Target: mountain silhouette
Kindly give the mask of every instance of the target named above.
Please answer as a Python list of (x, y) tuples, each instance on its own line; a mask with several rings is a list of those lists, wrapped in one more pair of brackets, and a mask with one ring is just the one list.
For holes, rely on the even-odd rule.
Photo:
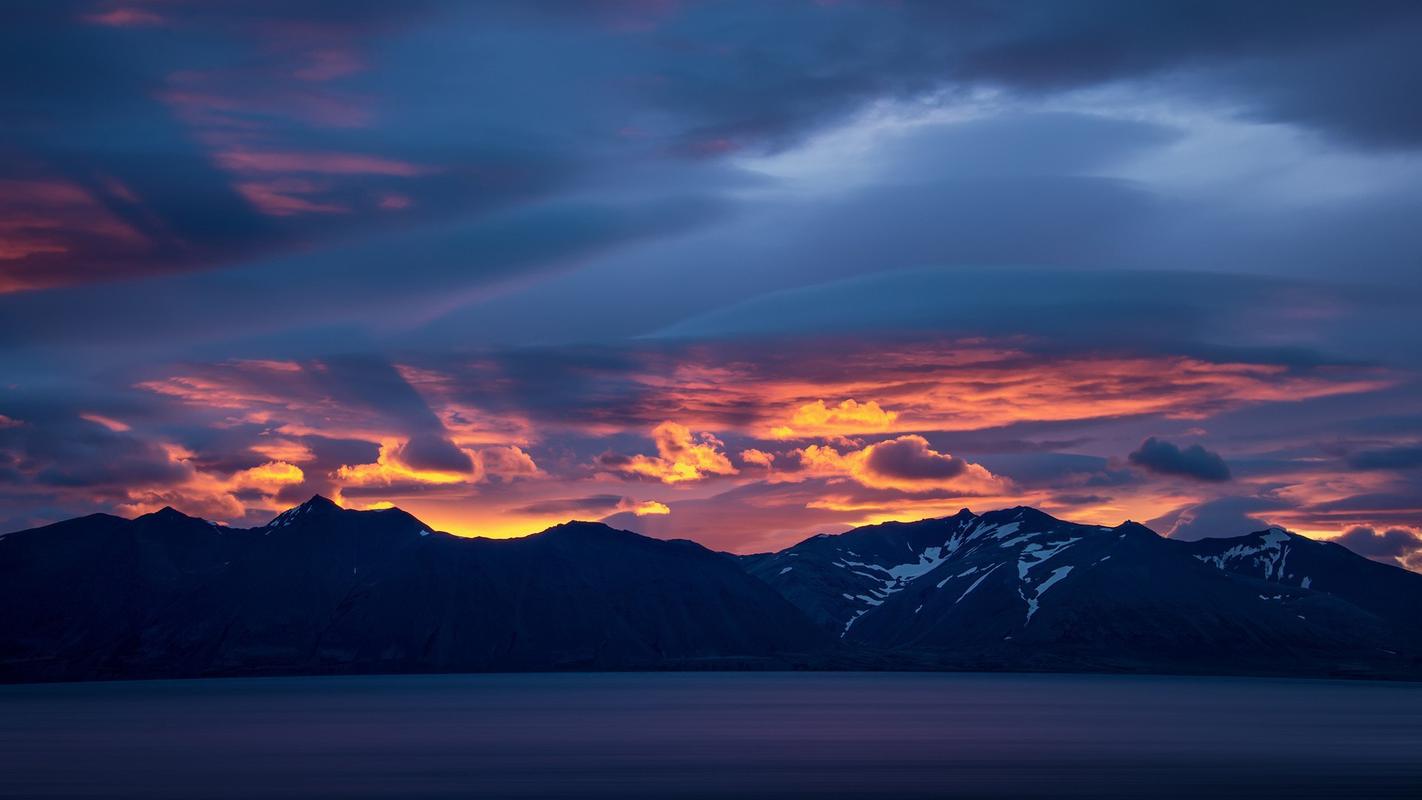
[(519, 539), (463, 538), (440, 533), (400, 509), (354, 512), (318, 495), (255, 529), (229, 529), (167, 508), (130, 520), (101, 513), (0, 537), (0, 680), (9, 682), (243, 675), (634, 669), (988, 669), (1422, 677), (1422, 576), (1368, 560), (1339, 546), (1272, 529), (1232, 538), (1174, 541), (1131, 521), (1115, 527), (1074, 524), (1026, 507), (903, 523), (887, 523), (811, 538), (777, 553), (732, 557), (687, 541), (664, 541), (590, 522), (571, 522)]

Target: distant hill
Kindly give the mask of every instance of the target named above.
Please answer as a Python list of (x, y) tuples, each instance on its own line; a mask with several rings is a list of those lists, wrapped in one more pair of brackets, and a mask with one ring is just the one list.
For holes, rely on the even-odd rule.
[(1272, 529), (1230, 539), (1172, 541), (1132, 522), (1112, 528), (1063, 522), (1029, 507), (864, 528), (814, 537), (773, 555), (729, 556), (690, 542), (656, 540), (596, 523), (571, 522), (519, 540), (466, 539), (438, 533), (402, 510), (352, 511), (317, 496), (257, 529), (229, 529), (167, 509), (131, 520), (96, 514), (0, 538), (0, 682), (281, 674), (552, 670), (801, 668), (1075, 670), (1422, 677), (1422, 576), (1359, 557), (1344, 548)]

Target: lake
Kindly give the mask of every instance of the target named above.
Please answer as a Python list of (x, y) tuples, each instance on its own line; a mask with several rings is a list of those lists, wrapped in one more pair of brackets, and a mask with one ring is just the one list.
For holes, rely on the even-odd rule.
[(0, 686), (0, 797), (133, 798), (773, 797), (1291, 797), (1422, 797), (1422, 684), (1270, 679), (1061, 675), (755, 672), (326, 677)]

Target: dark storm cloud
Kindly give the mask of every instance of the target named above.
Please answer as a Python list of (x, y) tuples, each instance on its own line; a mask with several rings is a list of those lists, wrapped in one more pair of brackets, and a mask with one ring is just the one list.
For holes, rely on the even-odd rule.
[(1225, 461), (1216, 453), (1209, 451), (1197, 444), (1182, 448), (1170, 442), (1151, 437), (1142, 442), (1138, 449), (1127, 455), (1130, 463), (1157, 474), (1184, 477), (1200, 481), (1221, 482), (1231, 480), (1231, 472)]

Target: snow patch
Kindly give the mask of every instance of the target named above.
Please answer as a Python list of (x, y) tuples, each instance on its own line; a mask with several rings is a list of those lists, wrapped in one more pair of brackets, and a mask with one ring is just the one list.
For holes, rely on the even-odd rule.
[(1198, 560), (1212, 565), (1221, 570), (1228, 570), (1241, 564), (1245, 564), (1261, 571), (1265, 580), (1283, 581), (1287, 575), (1286, 568), (1287, 559), (1293, 549), (1288, 545), (1292, 536), (1280, 528), (1275, 527), (1262, 534), (1256, 544), (1242, 544), (1234, 546), (1215, 556), (1195, 556)]
[(856, 620), (869, 610), (865, 609), (857, 612), (847, 621), (841, 634), (841, 638), (844, 638), (850, 628)]
[(1031, 619), (1039, 609), (1042, 596), (1054, 585), (1069, 575), (1073, 568), (1072, 566), (1063, 566), (1053, 570), (1051, 574), (1035, 588), (1030, 597), (1019, 587), (1019, 595), (1028, 605), (1024, 626), (1029, 623)]
[(955, 605), (961, 602), (970, 594), (990, 575), (999, 567), (1003, 565), (998, 564), (986, 572), (970, 585), (968, 589), (955, 601)]
[(1038, 545), (1033, 545), (1026, 548), (1019, 554), (1018, 567), (1019, 580), (1026, 580), (1030, 570), (1055, 556), (1063, 550), (1080, 540), (1080, 538), (1071, 538), (1063, 541), (1050, 543), (1045, 547)]
[(1011, 522), (1000, 526), (993, 534), (994, 538), (1001, 539), (1008, 537), (1017, 532), (1021, 525), (1021, 522)]

